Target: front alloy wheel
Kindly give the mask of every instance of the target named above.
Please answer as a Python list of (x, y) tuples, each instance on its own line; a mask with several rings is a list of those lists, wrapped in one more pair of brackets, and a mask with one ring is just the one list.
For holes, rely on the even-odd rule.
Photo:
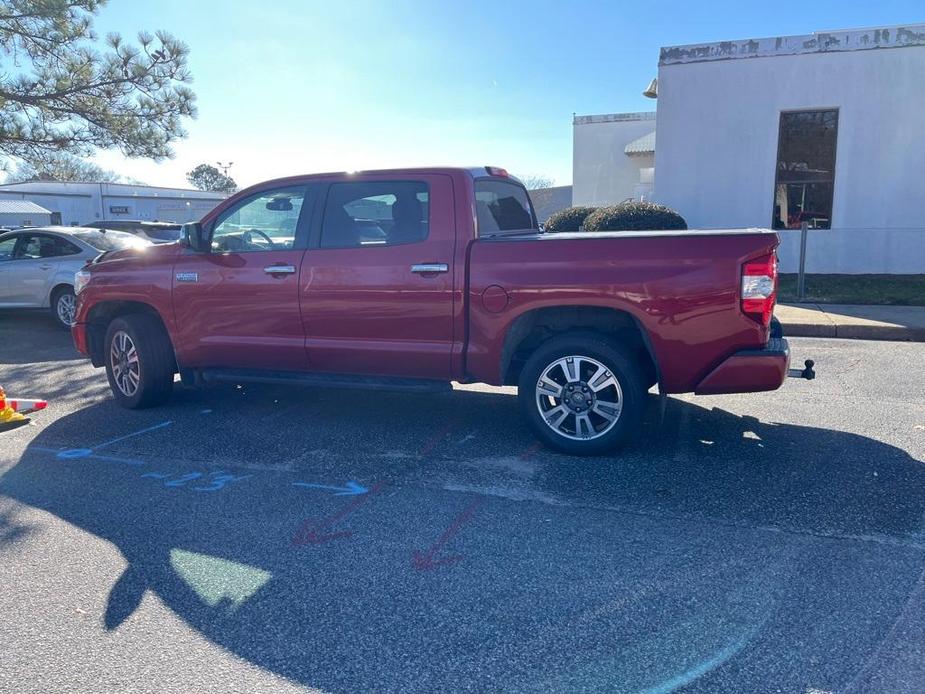
[(162, 323), (153, 315), (133, 314), (113, 319), (107, 330), (104, 345), (105, 363), (108, 380), (115, 399), (122, 406), (131, 409), (148, 407), (164, 403), (168, 399), (173, 386), (173, 378), (176, 368), (175, 359), (171, 343)]
[(140, 383), (140, 369), (137, 350), (134, 343), (128, 333), (123, 330), (115, 331), (112, 338), (110, 352), (110, 361), (114, 382), (123, 395), (130, 398), (136, 394)]

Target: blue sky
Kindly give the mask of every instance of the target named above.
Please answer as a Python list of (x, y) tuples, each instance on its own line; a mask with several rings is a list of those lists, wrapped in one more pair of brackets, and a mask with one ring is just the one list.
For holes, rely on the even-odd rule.
[(412, 0), (316, 2), (300, 1), (110, 0), (96, 19), (98, 32), (118, 31), (128, 38), (140, 29), (165, 29), (188, 43), (200, 116), (188, 124), (189, 137), (175, 145), (176, 158), (159, 163), (125, 159), (116, 152), (102, 152), (96, 160), (106, 167), (155, 185), (185, 185), (184, 173), (201, 162), (235, 161), (230, 173), (242, 186), (276, 176), (310, 172), (438, 164), (498, 164), (520, 174), (545, 175), (560, 185), (571, 183), (572, 115), (653, 109), (655, 103), (640, 94), (656, 71), (660, 46), (925, 21), (922, 0), (887, 2), (781, 0), (771, 3), (714, 1), (582, 2), (476, 0), (463, 3)]

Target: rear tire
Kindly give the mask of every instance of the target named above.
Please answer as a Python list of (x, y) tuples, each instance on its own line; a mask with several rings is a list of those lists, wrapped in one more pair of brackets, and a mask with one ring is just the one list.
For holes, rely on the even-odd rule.
[(69, 331), (73, 325), (76, 309), (76, 297), (73, 288), (68, 286), (62, 286), (55, 290), (51, 297), (50, 303), (52, 315), (57, 325)]
[(645, 377), (637, 360), (627, 350), (596, 333), (575, 332), (550, 339), (539, 347), (528, 359), (521, 372), (518, 393), (523, 412), (537, 437), (550, 448), (571, 455), (598, 455), (625, 445), (639, 430), (646, 407)]
[(108, 327), (104, 345), (104, 355), (108, 380), (115, 399), (121, 406), (130, 409), (141, 409), (165, 403), (171, 395), (174, 378), (175, 357), (171, 343), (163, 327), (156, 318), (142, 314), (134, 314), (114, 319)]

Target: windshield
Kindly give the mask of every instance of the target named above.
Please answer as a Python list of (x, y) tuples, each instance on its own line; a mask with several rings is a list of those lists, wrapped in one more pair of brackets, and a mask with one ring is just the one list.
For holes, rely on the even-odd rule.
[(151, 245), (149, 241), (138, 237), (132, 234), (116, 231), (95, 231), (90, 230), (73, 233), (74, 237), (100, 251), (110, 251), (133, 247), (138, 247)]

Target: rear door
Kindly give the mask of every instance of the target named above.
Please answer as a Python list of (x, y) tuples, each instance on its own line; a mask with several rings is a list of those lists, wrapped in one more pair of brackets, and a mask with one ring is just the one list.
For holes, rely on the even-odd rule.
[(307, 230), (317, 188), (307, 185), (290, 185), (267, 189), (242, 199), (221, 213), (212, 224), (212, 252), (198, 253), (186, 248), (179, 256), (173, 271), (173, 300), (177, 329), (178, 355), (185, 366), (300, 370), (305, 368), (304, 336), (299, 305), (299, 272), (307, 238)]
[(453, 260), (456, 235), (452, 177), (443, 174), (396, 176), (373, 174), (332, 182), (328, 190), (322, 217), (310, 250), (306, 251), (302, 275), (302, 310), (309, 369), (316, 371), (443, 379), (451, 377), (454, 297)]

